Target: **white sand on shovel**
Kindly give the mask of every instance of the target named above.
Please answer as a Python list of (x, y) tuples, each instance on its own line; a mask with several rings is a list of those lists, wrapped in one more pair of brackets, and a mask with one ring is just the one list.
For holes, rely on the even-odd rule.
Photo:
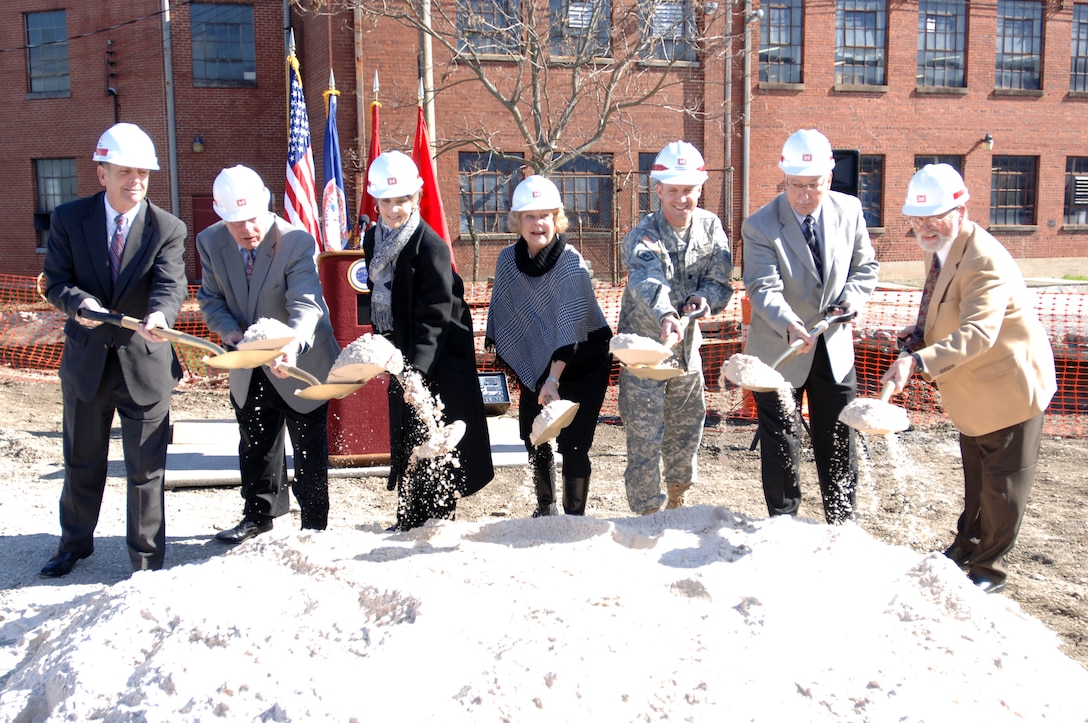
[(856, 399), (848, 404), (839, 415), (839, 421), (859, 431), (874, 434), (888, 434), (905, 430), (909, 427), (909, 420), (906, 410), (900, 407), (878, 399)]
[(389, 340), (382, 336), (368, 333), (361, 336), (346, 346), (341, 352), (331, 368), (329, 374), (330, 379), (338, 378), (338, 371), (353, 365), (361, 365), (379, 367), (391, 374), (400, 374), (404, 369), (403, 355)]
[(277, 339), (285, 337), (295, 337), (295, 332), (290, 326), (276, 319), (266, 317), (262, 317), (249, 326), (244, 333), (243, 342), (248, 342), (261, 341), (267, 339)]

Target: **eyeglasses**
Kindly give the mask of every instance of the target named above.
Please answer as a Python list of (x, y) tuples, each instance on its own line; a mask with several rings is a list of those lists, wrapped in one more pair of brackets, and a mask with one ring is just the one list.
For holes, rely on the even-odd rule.
[(922, 228), (929, 224), (936, 226), (944, 222), (958, 207), (955, 207), (941, 214), (937, 215), (921, 217), (915, 216), (910, 216), (910, 221), (911, 225), (917, 228)]
[(800, 183), (793, 181), (786, 181), (785, 185), (788, 189), (796, 191), (806, 191), (811, 193), (821, 191), (826, 188), (826, 180), (822, 180), (814, 183)]

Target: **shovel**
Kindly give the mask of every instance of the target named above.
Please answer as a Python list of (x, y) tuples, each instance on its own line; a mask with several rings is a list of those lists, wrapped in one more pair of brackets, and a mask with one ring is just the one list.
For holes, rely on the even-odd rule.
[[(774, 391), (787, 385), (784, 380), (777, 384), (771, 384), (767, 378), (774, 376), (781, 377), (777, 373), (777, 368), (801, 349), (804, 345), (804, 340), (796, 339), (787, 348), (770, 366), (764, 364), (751, 355), (734, 355), (723, 369), (723, 373), (729, 381), (744, 389), (755, 392), (765, 392)], [(832, 326), (854, 319), (858, 313), (854, 310), (836, 313), (832, 307), (820, 321), (809, 330), (810, 336), (819, 336)], [(738, 373), (741, 366), (747, 366), (749, 371), (754, 372), (755, 378), (763, 380), (763, 384), (754, 383)], [(733, 362), (736, 357), (740, 357), (739, 361)]]
[[(658, 345), (661, 355), (654, 364), (634, 363), (626, 362), (620, 355), (613, 352), (626, 370), (635, 377), (663, 381), (677, 377), (685, 373), (685, 369), (673, 366), (663, 365), (664, 360), (675, 354), (673, 350), (683, 337), (691, 320), (700, 318), (708, 314), (709, 308), (705, 306), (700, 309), (680, 315), (680, 330), (669, 334), (663, 343)], [(670, 352), (667, 357), (664, 352)], [(655, 354), (659, 351), (654, 349)]]
[[(889, 403), (895, 388), (894, 382), (890, 381), (883, 385), (878, 399), (856, 399), (845, 406), (839, 416), (839, 421), (863, 433), (878, 435), (885, 435), (906, 430), (909, 426), (909, 418), (905, 409)], [(910, 351), (903, 351), (899, 357), (907, 355)]]
[(307, 384), (305, 388), (296, 390), (295, 395), (303, 399), (319, 401), (327, 401), (333, 399), (341, 399), (353, 393), (362, 387), (366, 382), (344, 383), (323, 383), (313, 375), (298, 367), (282, 363), (278, 368), (290, 376)]

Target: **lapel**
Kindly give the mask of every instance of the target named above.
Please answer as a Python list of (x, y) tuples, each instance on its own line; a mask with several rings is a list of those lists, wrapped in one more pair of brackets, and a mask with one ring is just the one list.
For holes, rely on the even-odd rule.
[[(781, 238), (794, 259), (800, 259), (802, 264), (809, 272), (814, 280), (819, 280), (815, 264), (800, 226), (793, 211), (784, 193), (779, 196), (778, 218), (782, 228)], [(826, 249), (822, 247), (826, 259)]]
[(106, 223), (104, 201), (104, 191), (94, 195), (89, 207), (89, 214), (82, 219), (82, 231), (87, 253), (90, 259), (90, 265), (103, 296), (107, 296), (112, 288), (109, 257), (109, 241), (106, 229)]
[(128, 284), (139, 265), (136, 261), (140, 258), (151, 243), (154, 230), (153, 225), (148, 222), (148, 203), (145, 198), (141, 203), (140, 209), (135, 217), (128, 232), (117, 280), (114, 285), (114, 297), (118, 297), (118, 292)]
[[(953, 241), (947, 257), (941, 269), (934, 287), (932, 296), (929, 302), (929, 308), (924, 331), (931, 329), (935, 323), (937, 317), (936, 310), (947, 291), (957, 271), (966, 249), (967, 243), (973, 234), (975, 229), (973, 222), (965, 221), (957, 238)], [(925, 259), (927, 270), (932, 262), (932, 254), (926, 253)]]

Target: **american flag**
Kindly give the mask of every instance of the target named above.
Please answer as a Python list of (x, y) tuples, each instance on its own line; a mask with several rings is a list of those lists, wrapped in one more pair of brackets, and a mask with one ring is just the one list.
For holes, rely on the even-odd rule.
[(319, 247), (321, 242), (315, 186), (315, 173), (307, 111), (298, 61), (293, 53), (293, 42), (287, 59), (289, 79), (289, 130), (286, 175), (285, 212), (291, 224), (310, 233)]

